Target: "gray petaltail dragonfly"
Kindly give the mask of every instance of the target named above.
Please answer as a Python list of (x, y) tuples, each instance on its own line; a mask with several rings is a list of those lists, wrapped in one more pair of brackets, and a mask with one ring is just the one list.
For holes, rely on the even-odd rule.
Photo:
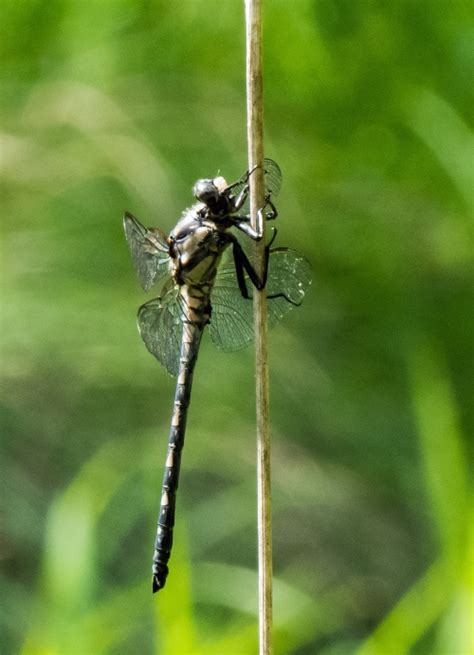
[[(249, 186), (253, 170), (246, 172), (236, 183), (228, 185), (223, 177), (197, 180), (193, 190), (197, 202), (185, 211), (168, 237), (158, 228), (146, 228), (131, 214), (126, 212), (124, 218), (125, 234), (139, 280), (145, 292), (162, 280), (160, 296), (142, 305), (138, 311), (138, 327), (146, 347), (177, 380), (165, 467), (152, 570), (153, 576), (152, 585), (153, 593), (164, 587), (168, 573), (168, 564), (172, 546), (176, 496), (193, 373), (204, 328), (208, 325), (212, 341), (223, 351), (236, 351), (254, 339), (253, 308), (249, 284), (259, 290), (266, 288), (269, 326), (273, 326), (291, 307), (299, 305), (311, 281), (311, 270), (306, 260), (295, 251), (285, 248), (270, 248), (277, 233), (275, 227), (270, 242), (265, 248), (265, 271), (260, 277), (243, 245), (229, 229), (235, 228), (242, 233), (242, 240), (260, 241), (263, 235), (263, 222), (278, 217), (273, 198), (280, 190), (282, 178), (280, 168), (273, 160), (264, 159), (265, 205), (259, 210), (256, 230), (251, 226), (249, 212)], [(225, 252), (231, 246), (232, 256), (225, 261)]]

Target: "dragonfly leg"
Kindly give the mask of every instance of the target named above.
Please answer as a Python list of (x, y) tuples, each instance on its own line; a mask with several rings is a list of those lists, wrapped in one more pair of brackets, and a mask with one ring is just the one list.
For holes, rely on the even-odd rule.
[[(254, 171), (259, 167), (258, 163), (244, 175), (242, 179), (245, 183), (245, 185), (237, 197), (234, 204), (234, 211), (238, 211), (243, 205), (247, 199), (250, 187), (249, 184), (249, 180)], [(244, 217), (248, 220), (250, 220), (250, 217)]]
[(246, 200), (248, 196), (249, 190), (249, 186), (250, 185), (246, 184), (245, 185), (240, 192), (234, 202), (234, 211), (237, 211), (242, 207)]
[[(233, 253), (237, 280), (239, 288), (244, 299), (252, 299), (252, 296), (249, 294), (244, 273), (246, 272), (255, 288), (260, 291), (264, 289), (266, 284), (268, 273), (268, 263), (271, 250), (271, 246), (276, 236), (277, 232), (276, 228), (272, 228), (273, 233), (270, 241), (265, 248), (265, 253), (264, 270), (261, 278), (246, 255), (237, 239), (233, 240)], [(267, 299), (283, 298), (292, 305), (296, 306), (300, 305), (289, 298), (284, 292), (267, 295)]]
[(227, 191), (241, 184), (247, 184), (250, 177), (253, 173), (259, 166), (257, 163), (252, 169), (247, 171), (237, 181), (231, 184), (227, 187)]
[[(263, 226), (265, 220), (272, 220), (276, 218), (278, 214), (276, 208), (270, 199), (270, 196), (267, 196), (264, 206), (258, 210), (257, 219), (257, 226), (255, 230), (250, 224), (250, 216), (233, 216), (232, 221), (234, 225), (248, 236), (255, 241), (261, 240), (263, 236)], [(269, 203), (273, 211), (264, 213), (265, 210)], [(275, 237), (273, 235), (271, 243)]]
[(233, 254), (235, 266), (237, 280), (238, 284), (242, 297), (246, 299), (252, 298), (249, 296), (244, 274), (245, 266), (243, 262), (243, 258), (247, 259), (240, 245), (236, 240), (233, 246)]
[(233, 212), (238, 211), (244, 204), (247, 199), (249, 191), (249, 179), (252, 174), (259, 166), (255, 165), (252, 169), (248, 171), (237, 181), (227, 187), (227, 191), (228, 191), (237, 186), (242, 184), (244, 185), (234, 200), (234, 207)]
[[(261, 225), (264, 219), (268, 221), (269, 220), (273, 220), (277, 218), (278, 212), (274, 204), (271, 200), (271, 194), (268, 194), (265, 199), (265, 204), (259, 211), (259, 220)], [(250, 215), (236, 215), (234, 214), (231, 218), (232, 222), (235, 226), (243, 231), (253, 238), (253, 239), (258, 240), (257, 232), (253, 230), (250, 234), (246, 228), (241, 228), (241, 223), (249, 224), (251, 219)], [(269, 212), (264, 212), (268, 205), (270, 205), (271, 211)]]
[(265, 204), (262, 210), (261, 211), (265, 210), (267, 206), (270, 206), (271, 210), (270, 212), (266, 212), (265, 215), (265, 219), (268, 220), (273, 220), (277, 218), (278, 214), (278, 212), (274, 204), (271, 199), (271, 193), (268, 193), (265, 199)]
[(237, 279), (242, 296), (247, 299), (251, 298), (248, 292), (244, 274), (244, 270), (247, 273), (253, 285), (260, 291), (264, 289), (266, 283), (268, 271), (268, 263), (271, 246), (276, 236), (277, 230), (273, 228), (272, 238), (265, 248), (265, 258), (262, 278), (260, 277), (245, 253), (237, 239), (233, 240), (233, 253)]

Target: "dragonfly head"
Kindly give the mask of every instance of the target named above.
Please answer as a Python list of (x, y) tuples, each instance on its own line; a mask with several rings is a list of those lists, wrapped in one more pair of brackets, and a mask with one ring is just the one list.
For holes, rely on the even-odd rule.
[(194, 195), (196, 198), (198, 200), (209, 206), (214, 204), (218, 201), (220, 193), (219, 190), (215, 184), (214, 180), (210, 179), (199, 179), (195, 184), (193, 190)]
[(227, 186), (226, 180), (222, 177), (217, 177), (213, 179), (201, 179), (197, 181), (193, 188), (193, 192), (197, 200), (201, 201), (209, 207), (214, 207), (218, 204), (221, 197)]

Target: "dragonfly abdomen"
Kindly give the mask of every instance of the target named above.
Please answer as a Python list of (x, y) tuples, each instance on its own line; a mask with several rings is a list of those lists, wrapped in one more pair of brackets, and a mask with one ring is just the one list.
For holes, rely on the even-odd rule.
[(176, 495), (178, 489), (181, 455), (184, 443), (187, 415), (191, 394), (193, 373), (204, 328), (209, 321), (209, 296), (205, 293), (200, 296), (201, 303), (192, 302), (197, 299), (190, 289), (183, 287), (181, 291), (185, 304), (185, 318), (183, 318), (183, 333), (181, 346), (179, 367), (169, 437), (168, 448), (163, 480), (161, 499), (152, 569), (153, 575), (153, 593), (164, 587), (168, 573), (168, 563), (172, 547), (175, 516)]

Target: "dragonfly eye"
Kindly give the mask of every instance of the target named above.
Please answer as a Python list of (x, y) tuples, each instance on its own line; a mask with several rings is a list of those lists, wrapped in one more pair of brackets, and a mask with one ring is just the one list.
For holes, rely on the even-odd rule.
[(197, 200), (201, 201), (207, 205), (212, 204), (218, 201), (219, 197), (219, 191), (215, 184), (213, 180), (209, 179), (202, 179), (197, 181), (193, 188), (193, 192)]
[(228, 185), (228, 184), (224, 177), (220, 176), (217, 177), (213, 179), (213, 183), (220, 193), (222, 193), (227, 189)]

